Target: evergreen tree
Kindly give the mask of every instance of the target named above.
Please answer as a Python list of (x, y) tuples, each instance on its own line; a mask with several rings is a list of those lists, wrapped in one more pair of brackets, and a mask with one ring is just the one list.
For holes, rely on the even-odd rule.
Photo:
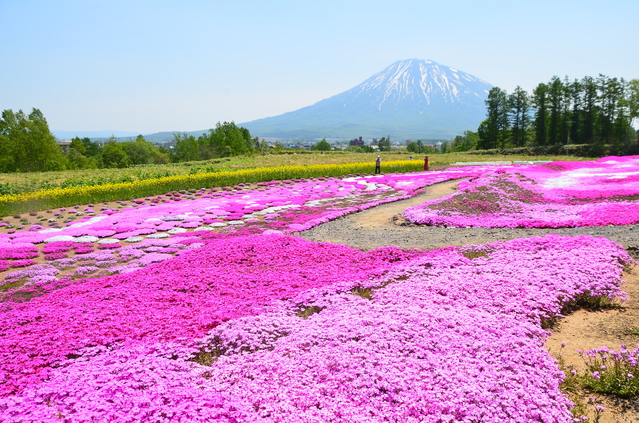
[(541, 146), (547, 145), (547, 125), (548, 103), (548, 86), (541, 82), (533, 91), (533, 104), (536, 109), (534, 124), (536, 137), (535, 144)]
[(526, 136), (529, 128), (530, 122), (529, 110), (530, 106), (529, 94), (518, 85), (513, 92), (508, 98), (509, 108), (509, 116), (513, 145), (517, 147), (525, 146)]
[(595, 129), (597, 124), (598, 104), (597, 84), (593, 77), (587, 76), (582, 79), (581, 84), (582, 87), (583, 109), (582, 137), (583, 143), (591, 144), (596, 142), (595, 135)]
[(639, 118), (639, 79), (633, 79), (628, 82), (627, 98), (629, 115), (630, 120), (632, 124), (635, 120)]
[(569, 89), (572, 107), (570, 131), (570, 139), (573, 143), (580, 144), (585, 143), (583, 137), (583, 85), (577, 80), (576, 80), (569, 84), (568, 90)]
[(553, 77), (548, 85), (549, 122), (548, 129), (548, 145), (554, 145), (561, 144), (563, 140), (561, 137), (560, 131), (562, 118), (562, 113), (564, 109), (564, 87), (562, 81), (556, 76)]
[(506, 91), (498, 87), (494, 87), (489, 91), (487, 100), (485, 101), (487, 108), (487, 115), (485, 133), (486, 138), (483, 143), (484, 148), (490, 149), (500, 147), (505, 148), (508, 137), (508, 111), (509, 113), (508, 97)]

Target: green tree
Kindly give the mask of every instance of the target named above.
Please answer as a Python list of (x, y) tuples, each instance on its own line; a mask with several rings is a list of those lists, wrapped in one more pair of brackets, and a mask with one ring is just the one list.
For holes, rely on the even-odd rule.
[(570, 102), (572, 106), (570, 129), (570, 140), (574, 143), (580, 144), (584, 143), (583, 136), (583, 94), (583, 86), (579, 80), (574, 80), (568, 87), (570, 94)]
[(633, 79), (628, 82), (628, 94), (627, 98), (629, 110), (629, 116), (631, 120), (638, 119), (639, 117), (639, 79)]
[(87, 145), (80, 138), (76, 137), (71, 140), (69, 151), (67, 158), (69, 163), (69, 167), (73, 169), (94, 169), (98, 167), (96, 159), (93, 157), (89, 157)]
[(111, 168), (125, 168), (131, 164), (131, 160), (125, 151), (121, 143), (117, 142), (116, 138), (112, 136), (109, 138), (104, 146), (101, 156), (104, 167)]
[(122, 142), (121, 144), (125, 152), (130, 159), (132, 164), (155, 164), (157, 159), (164, 163), (166, 161), (161, 159), (163, 157), (156, 147), (151, 143), (145, 140), (145, 139), (142, 135), (138, 135), (135, 141), (130, 141)]
[(79, 137), (76, 137), (71, 140), (70, 148), (69, 146), (70, 151), (74, 151), (85, 156), (87, 156), (87, 148), (86, 146)]
[(481, 141), (480, 146), (481, 149), (491, 149), (499, 147), (504, 148), (508, 138), (508, 111), (509, 113), (508, 97), (506, 91), (498, 87), (494, 87), (489, 91), (487, 100), (485, 101), (487, 108), (487, 117), (485, 121), (485, 127), (483, 132), (484, 136)]
[(247, 129), (238, 127), (234, 122), (226, 122), (220, 123), (218, 122), (215, 129), (211, 129), (207, 134), (203, 134), (198, 140), (200, 143), (200, 160), (217, 157), (227, 157), (253, 153), (253, 141)]
[(517, 86), (513, 92), (508, 98), (509, 110), (509, 117), (512, 139), (514, 147), (520, 147), (525, 145), (526, 137), (530, 123), (530, 117), (529, 113), (530, 105), (530, 99), (528, 93), (519, 86)]
[(390, 151), (391, 149), (390, 138), (383, 137), (378, 141), (378, 145), (379, 151)]
[(548, 99), (549, 109), (548, 141), (549, 145), (554, 145), (561, 144), (565, 141), (565, 137), (561, 133), (562, 122), (563, 118), (562, 114), (564, 109), (564, 86), (560, 78), (554, 75), (553, 77), (548, 85)]
[(170, 152), (171, 161), (176, 162), (180, 162), (191, 161), (200, 159), (200, 150), (199, 146), (200, 142), (195, 137), (184, 132), (185, 133), (178, 133), (174, 134), (174, 145)]
[(38, 171), (61, 170), (65, 168), (67, 161), (49, 128), (46, 119), (39, 109), (34, 108), (28, 116), (20, 109), (16, 114), (10, 109), (3, 111), (0, 123), (0, 170), (7, 172), (25, 172)]
[(457, 135), (451, 144), (451, 151), (456, 152), (460, 152), (469, 151), (475, 149), (479, 140), (478, 134), (474, 132), (470, 131), (465, 131), (463, 136)]
[(541, 82), (533, 91), (533, 104), (536, 109), (534, 123), (536, 140), (535, 138), (535, 144), (539, 146), (543, 146), (547, 145), (547, 134), (548, 102), (548, 86)]
[(324, 138), (315, 144), (311, 147), (311, 150), (316, 151), (331, 151), (331, 146)]

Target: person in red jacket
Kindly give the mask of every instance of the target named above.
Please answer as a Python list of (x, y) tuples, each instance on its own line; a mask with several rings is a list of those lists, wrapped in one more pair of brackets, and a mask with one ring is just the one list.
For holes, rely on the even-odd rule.
[(425, 156), (424, 161), (424, 171), (428, 171), (429, 169), (429, 161), (428, 156)]

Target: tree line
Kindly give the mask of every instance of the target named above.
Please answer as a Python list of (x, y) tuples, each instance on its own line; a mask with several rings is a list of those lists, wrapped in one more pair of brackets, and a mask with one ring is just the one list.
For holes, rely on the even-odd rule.
[(251, 137), (248, 129), (238, 126), (233, 122), (217, 123), (216, 127), (196, 138), (185, 133), (174, 134), (173, 146), (156, 146), (140, 135), (134, 140), (120, 142), (113, 136), (102, 143), (86, 138), (76, 137), (72, 139), (68, 150), (68, 154), (64, 154), (55, 137), (51, 132), (45, 118), (40, 110), (34, 108), (28, 115), (22, 111), (3, 110), (0, 122), (0, 172), (27, 172), (103, 168), (122, 168), (135, 165), (191, 161), (250, 154), (268, 149), (267, 144)]
[(549, 82), (538, 84), (531, 94), (518, 87), (510, 94), (497, 86), (491, 89), (485, 102), (487, 107), (486, 118), (480, 125), (476, 133), (468, 131), (454, 139), (451, 146), (452, 151), (461, 151), (532, 146), (551, 146), (571, 144), (590, 144), (601, 149), (605, 145), (610, 146), (613, 152), (624, 152), (637, 144), (637, 131), (632, 127), (633, 120), (639, 118), (639, 80), (635, 79), (628, 81), (599, 74), (597, 78), (587, 76), (580, 80), (561, 79), (555, 75)]

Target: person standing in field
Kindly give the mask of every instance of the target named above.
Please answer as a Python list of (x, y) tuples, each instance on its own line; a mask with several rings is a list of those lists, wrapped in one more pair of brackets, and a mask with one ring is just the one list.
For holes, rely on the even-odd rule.
[(381, 157), (378, 155), (375, 161), (375, 174), (380, 174), (381, 172)]
[(429, 169), (429, 160), (428, 156), (425, 156), (424, 161), (424, 171), (428, 171)]

